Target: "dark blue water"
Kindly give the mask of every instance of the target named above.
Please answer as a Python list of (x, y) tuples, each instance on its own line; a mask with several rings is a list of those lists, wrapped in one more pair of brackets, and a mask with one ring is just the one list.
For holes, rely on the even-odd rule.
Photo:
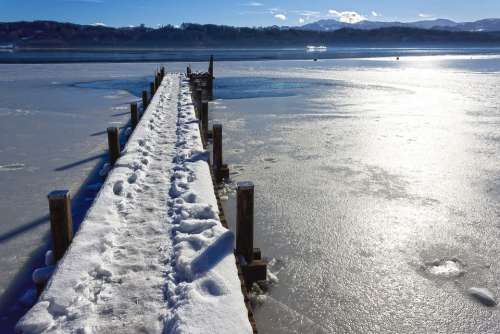
[(91, 89), (110, 90), (121, 90), (126, 91), (131, 94), (135, 96), (140, 97), (143, 90), (149, 91), (150, 87), (149, 88), (148, 76), (143, 78), (126, 79), (104, 80), (83, 82), (75, 83), (70, 86), (81, 88)]
[(490, 54), (498, 52), (500, 48), (466, 47), (426, 48), (396, 48), (336, 47), (323, 52), (310, 52), (303, 48), (275, 49), (271, 48), (253, 49), (175, 49), (145, 50), (9, 50), (0, 52), (0, 63), (59, 63), (104, 62), (166, 62), (187, 61), (191, 62), (206, 61), (210, 55), (214, 55), (218, 61), (270, 60), (322, 59), (360, 58), (367, 57), (390, 57), (420, 55), (467, 54)]
[(285, 78), (261, 77), (224, 77), (217, 80), (215, 86), (215, 97), (221, 99), (240, 99), (264, 97), (281, 97), (294, 96), (299, 94), (304, 90), (320, 89), (325, 88), (330, 88), (335, 85), (335, 82), (329, 80), (313, 79)]

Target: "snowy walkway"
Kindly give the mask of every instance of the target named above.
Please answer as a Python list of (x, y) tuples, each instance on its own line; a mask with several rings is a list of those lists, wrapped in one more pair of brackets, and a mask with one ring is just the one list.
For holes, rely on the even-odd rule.
[(233, 254), (234, 235), (221, 226), (207, 162), (208, 155), (203, 149), (187, 83), (181, 75), (171, 74), (166, 77), (116, 165), (109, 175), (94, 204), (40, 300), (18, 324), (17, 331), (25, 333), (252, 333), (248, 319)]

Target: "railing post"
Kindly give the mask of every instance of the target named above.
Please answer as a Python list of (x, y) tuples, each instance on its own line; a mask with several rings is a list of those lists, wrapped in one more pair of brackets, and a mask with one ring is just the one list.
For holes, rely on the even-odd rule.
[(118, 159), (120, 155), (120, 154), (119, 131), (117, 127), (109, 127), (108, 129), (107, 127), (108, 141), (109, 153), (110, 165), (114, 165)]
[(148, 104), (148, 95), (146, 90), (145, 89), (142, 93), (142, 98), (143, 112), (145, 112), (147, 108)]
[(52, 240), (53, 242), (53, 252), (55, 260), (58, 261), (63, 257), (73, 238), (73, 225), (71, 207), (71, 200), (69, 191), (65, 190), (55, 191), (48, 194)]
[(249, 264), (253, 261), (253, 245), (254, 223), (254, 184), (251, 182), (239, 182), (237, 185), (237, 215), (236, 238), (236, 251), (238, 255), (242, 255)]
[(138, 110), (137, 103), (133, 102), (135, 103), (131, 103), (131, 123), (132, 129), (135, 129), (138, 124), (139, 119), (138, 116)]

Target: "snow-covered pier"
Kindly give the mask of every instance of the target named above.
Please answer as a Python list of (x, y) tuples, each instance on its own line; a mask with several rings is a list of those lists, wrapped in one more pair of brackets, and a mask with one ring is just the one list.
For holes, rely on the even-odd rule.
[(228, 230), (214, 188), (209, 154), (204, 146), (208, 133), (200, 130), (195, 104), (202, 101), (193, 102), (189, 79), (181, 74), (165, 74), (156, 77), (151, 89), (154, 96), (143, 104), (148, 106), (124, 148), (118, 155), (94, 203), (80, 227), (63, 256), (57, 263), (50, 252), (47, 257), (46, 267), (38, 273), (39, 282), (48, 281), (37, 303), (18, 323), (16, 330), (21, 333), (250, 333), (256, 332), (242, 282), (243, 273), (234, 254), (234, 234)]

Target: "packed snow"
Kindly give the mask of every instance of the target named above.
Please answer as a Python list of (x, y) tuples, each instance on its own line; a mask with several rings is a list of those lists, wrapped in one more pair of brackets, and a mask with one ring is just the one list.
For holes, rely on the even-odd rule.
[[(178, 74), (170, 74), (166, 77), (114, 168), (110, 170), (106, 181), (65, 256), (61, 261), (36, 305), (21, 319), (16, 328), (20, 333), (57, 333), (61, 332), (82, 333), (252, 333), (242, 294), (233, 252), (234, 234), (221, 225), (208, 164), (208, 154), (203, 148), (186, 79)], [(33, 275), (39, 281), (46, 280), (53, 270), (53, 254), (47, 253), (46, 266)]]

